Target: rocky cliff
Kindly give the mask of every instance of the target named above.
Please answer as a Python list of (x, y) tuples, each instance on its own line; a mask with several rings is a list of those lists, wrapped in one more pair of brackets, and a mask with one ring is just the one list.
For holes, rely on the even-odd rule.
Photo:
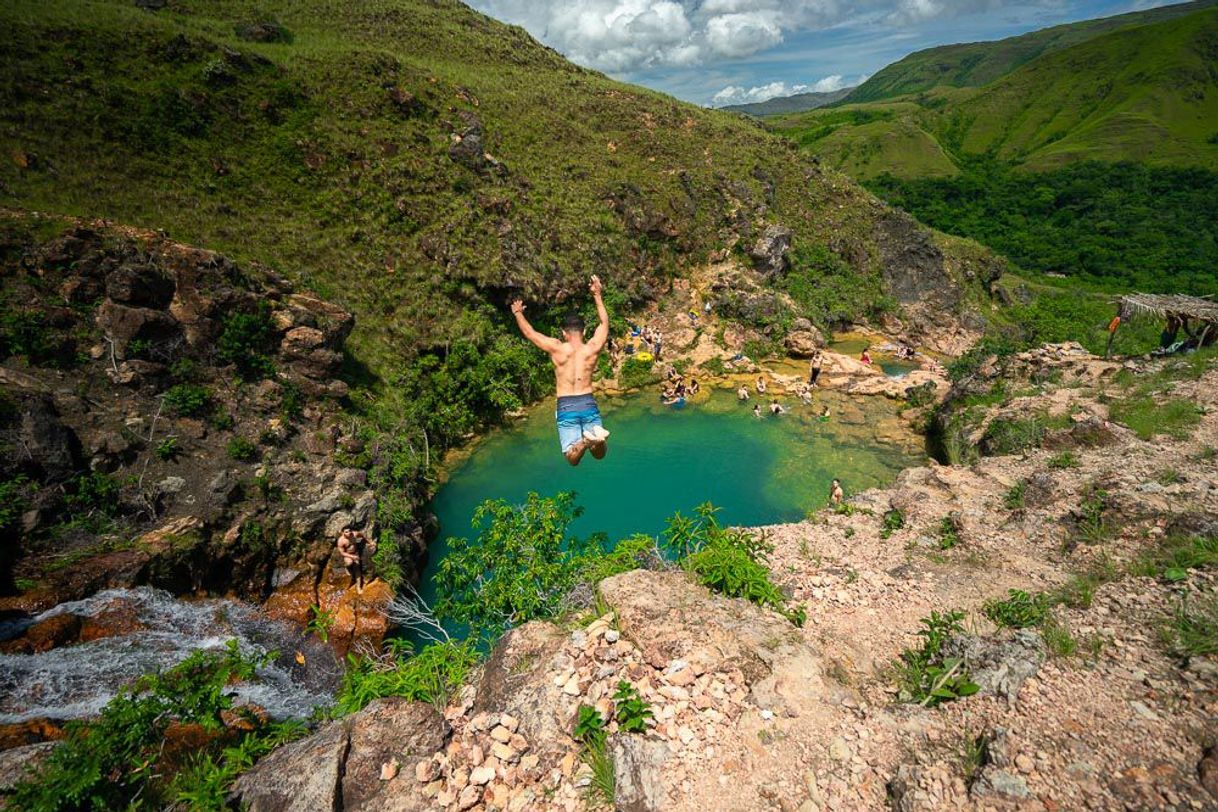
[[(236, 264), (221, 254), (177, 244), (161, 235), (107, 224), (4, 212), (0, 224), (5, 312), (0, 330), (3, 462), (6, 544), (1, 605), (6, 612), (32, 612), (109, 587), (149, 584), (180, 594), (225, 594), (267, 604), (272, 613), (305, 623), (314, 604), (335, 617), (335, 641), (344, 649), (356, 634), (380, 635), (385, 625), (375, 607), (389, 595), (383, 582), (357, 597), (335, 559), (334, 536), (344, 526), (377, 532), (377, 499), (361, 469), (342, 465), (344, 454), (360, 450), (340, 407), (349, 387), (340, 379), (344, 341), (354, 322), (349, 312), (295, 287), (267, 268)], [(419, 552), (424, 538), (421, 530), (400, 536), (401, 550)]]

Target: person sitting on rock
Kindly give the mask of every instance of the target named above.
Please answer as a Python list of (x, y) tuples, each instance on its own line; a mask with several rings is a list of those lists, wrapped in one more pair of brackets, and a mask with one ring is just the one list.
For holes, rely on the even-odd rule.
[(842, 503), (844, 498), (844, 492), (838, 479), (832, 479), (831, 490), (830, 496), (831, 501), (834, 505), (838, 505)]
[(760, 394), (764, 394), (766, 391), (766, 383), (763, 377), (759, 377), (755, 385), (756, 391)]
[(738, 400), (742, 402), (750, 400), (750, 395), (749, 391), (747, 387), (742, 385), (737, 389), (737, 394)]
[(830, 410), (829, 406), (825, 403), (819, 417), (821, 421), (828, 421), (830, 417)]
[(866, 347), (862, 352), (860, 359), (861, 363), (868, 365), (870, 365), (873, 363), (871, 357), (869, 353), (869, 347)]
[(343, 561), (344, 566), (352, 579), (351, 584), (357, 587), (357, 592), (362, 594), (367, 574), (371, 571), (372, 559), (377, 549), (376, 542), (368, 538), (363, 532), (345, 528), (340, 532), (336, 545), (338, 551)]
[(787, 411), (777, 400), (772, 400), (769, 406), (770, 413), (775, 416), (783, 414)]
[(695, 395), (699, 393), (700, 389), (700, 385), (695, 378), (691, 378), (688, 387), (688, 393), (691, 395)]

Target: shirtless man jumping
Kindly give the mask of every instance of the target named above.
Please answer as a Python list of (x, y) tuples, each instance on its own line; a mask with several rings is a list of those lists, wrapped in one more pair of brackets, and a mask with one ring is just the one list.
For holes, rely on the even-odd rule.
[(592, 373), (609, 334), (608, 314), (602, 299), (602, 282), (593, 274), (589, 287), (596, 305), (599, 322), (590, 340), (584, 341), (585, 324), (581, 316), (572, 313), (563, 320), (563, 341), (537, 332), (524, 316), (524, 303), (519, 299), (512, 301), (511, 310), (524, 337), (549, 355), (555, 367), (557, 387), (557, 404), (556, 417), (561, 451), (572, 466), (578, 465), (586, 451), (590, 451), (595, 459), (601, 459), (606, 455), (609, 432), (603, 428), (599, 411), (591, 390)]

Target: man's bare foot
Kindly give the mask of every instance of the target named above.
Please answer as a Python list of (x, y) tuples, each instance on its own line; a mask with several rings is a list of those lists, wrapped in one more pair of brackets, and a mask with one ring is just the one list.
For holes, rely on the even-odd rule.
[(573, 466), (578, 465), (589, 444), (587, 440), (579, 440), (565, 451), (564, 455), (568, 461)]
[(607, 452), (607, 443), (603, 441), (602, 442), (590, 445), (589, 450), (593, 457), (598, 460), (603, 459)]
[(583, 431), (584, 438), (591, 443), (603, 443), (611, 434), (601, 426), (592, 426)]

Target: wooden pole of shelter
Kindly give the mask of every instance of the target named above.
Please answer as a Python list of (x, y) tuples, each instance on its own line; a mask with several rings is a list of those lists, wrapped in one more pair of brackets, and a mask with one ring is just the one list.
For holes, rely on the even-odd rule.
[(1109, 334), (1106, 346), (1104, 358), (1109, 359), (1116, 333), (1119, 328), (1121, 321), (1121, 309), (1119, 303), (1117, 313), (1109, 326)]

